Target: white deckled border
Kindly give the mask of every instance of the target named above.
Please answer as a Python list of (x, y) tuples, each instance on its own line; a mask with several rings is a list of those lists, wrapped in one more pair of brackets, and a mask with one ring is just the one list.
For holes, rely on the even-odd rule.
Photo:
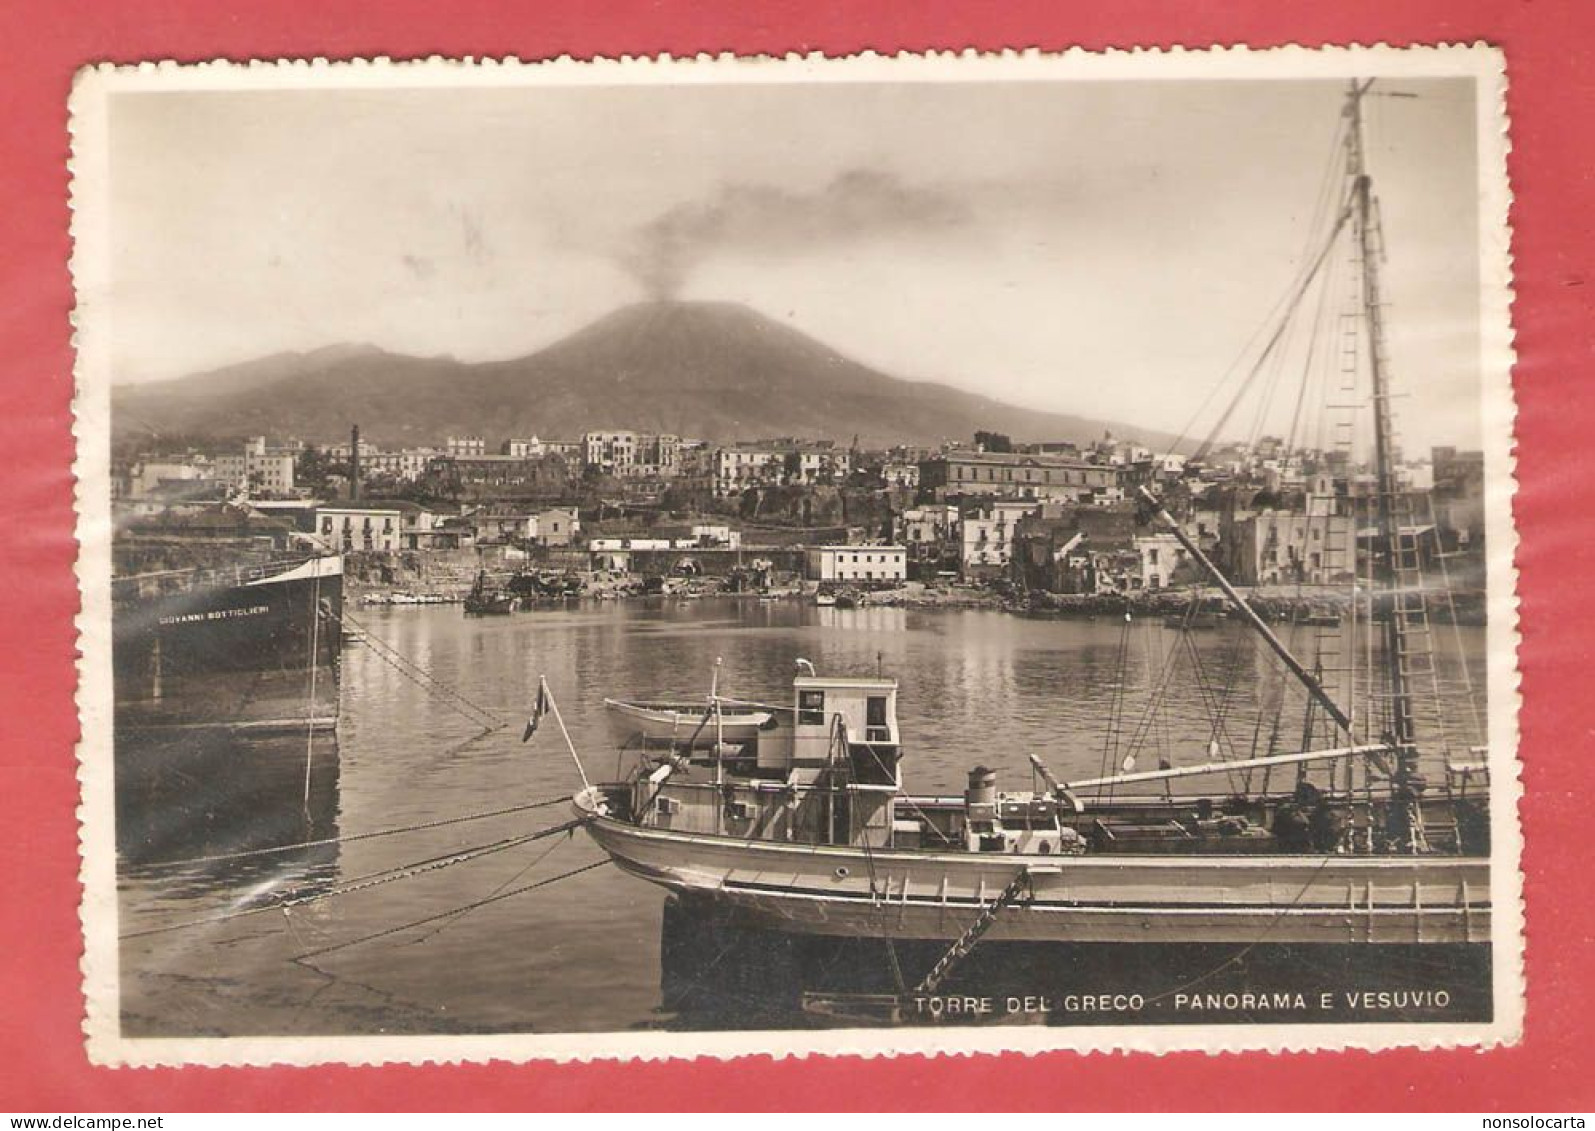
[[(660, 1060), (699, 1057), (1083, 1052), (1209, 1052), (1487, 1048), (1516, 1043), (1523, 1033), (1524, 997), (1518, 706), (1515, 493), (1512, 302), (1504, 55), (1486, 44), (1398, 48), (1383, 45), (1252, 50), (1243, 46), (1168, 50), (900, 54), (640, 57), (524, 63), (517, 59), (313, 60), (102, 65), (79, 72), (70, 99), (72, 272), (76, 288), (74, 432), (80, 614), (77, 707), (83, 732), (78, 751), (85, 1032), (90, 1060), (101, 1065), (283, 1065), (620, 1059)], [(384, 88), (452, 90), (481, 87), (879, 82), (1339, 79), (1368, 75), (1475, 79), (1480, 206), (1482, 399), (1486, 483), (1489, 727), (1492, 791), (1492, 891), (1494, 1019), (1491, 1023), (1224, 1025), (977, 1028), (927, 1027), (869, 1030), (246, 1038), (126, 1038), (120, 1034), (112, 747), (110, 536), (109, 214), (105, 204), (110, 100), (124, 92)]]

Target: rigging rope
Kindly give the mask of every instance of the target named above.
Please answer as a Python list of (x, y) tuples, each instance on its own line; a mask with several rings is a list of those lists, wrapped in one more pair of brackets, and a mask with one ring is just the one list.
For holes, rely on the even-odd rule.
[[(1118, 646), (1115, 657), (1115, 682), (1110, 700), (1107, 727), (1104, 737), (1104, 747), (1099, 776), (1105, 780), (1117, 771), (1120, 729), (1123, 725), (1128, 676), (1128, 654), (1132, 621), (1132, 615), (1126, 608)], [(1111, 797), (1112, 786), (1098, 786), (1095, 800), (1099, 805), (1106, 796)]]
[[(872, 849), (869, 843), (868, 830), (865, 826), (859, 840), (866, 860), (872, 904), (879, 910), (886, 910), (882, 902), (878, 902), (876, 866)], [(894, 940), (883, 930), (882, 938), (886, 945), (890, 968), (899, 994), (903, 993), (906, 989)], [(847, 754), (846, 724), (841, 715), (835, 715), (833, 724), (830, 756), (834, 759), (838, 743), (842, 745), (843, 753)], [(843, 757), (842, 762), (846, 781), (851, 784), (856, 782), (850, 757)], [(850, 823), (853, 816), (853, 806), (849, 803), (848, 814)], [(832, 817), (834, 838), (834, 810)]]
[(140, 875), (150, 871), (171, 869), (299, 851), (312, 848), (346, 844), (372, 839), (432, 829), (505, 815), (534, 810), (570, 801), (568, 794), (557, 797), (498, 809), (420, 823), (270, 847), (180, 859), (146, 863), (127, 869), (129, 875)]
[[(518, 882), (526, 875), (532, 871), (562, 845), (569, 841), (565, 839), (557, 839), (508, 879), (496, 886), (488, 895), (496, 895)], [(456, 915), (420, 937), (411, 941), (410, 945), (419, 945), (438, 935), (470, 914), (476, 908), (466, 907), (458, 910)]]
[(1254, 364), (1250, 372), (1193, 457), (1198, 462), (1209, 452), (1236, 409), (1244, 399), (1256, 379), (1292, 324), (1301, 302), (1335, 245), (1341, 231), (1356, 213), (1353, 204), (1348, 202), (1338, 216), (1321, 251), (1312, 261), (1288, 298), (1284, 315)]
[(369, 874), (324, 891), (304, 896), (294, 896), (222, 914), (123, 933), (118, 936), (120, 940), (139, 938), (235, 920), (270, 911), (284, 910), (366, 890), (392, 882), (463, 863), (567, 831), (586, 823), (589, 818), (578, 818), (543, 830)]
[(612, 862), (607, 858), (527, 885), (476, 900), (451, 910), (401, 924), (351, 940), (296, 956), (292, 961), (303, 962), (330, 953), (358, 945), (443, 919), (473, 911), (481, 907), (519, 895), (607, 865)]

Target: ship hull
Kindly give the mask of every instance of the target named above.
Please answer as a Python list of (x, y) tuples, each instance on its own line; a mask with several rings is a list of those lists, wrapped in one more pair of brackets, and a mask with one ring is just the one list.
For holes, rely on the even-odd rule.
[(338, 669), (343, 587), (341, 558), (323, 558), (275, 571), (265, 568), (239, 575), (228, 583), (197, 583), (175, 592), (139, 592), (136, 582), (118, 580), (113, 619), (115, 722), (118, 732), (203, 727), (246, 728), (265, 731), (335, 726), (338, 713)]
[(1493, 1018), (1491, 944), (1458, 944), (1252, 943), (1239, 945), (1141, 941), (1136, 944), (982, 940), (932, 993), (916, 988), (949, 949), (946, 941), (827, 936), (761, 928), (713, 898), (671, 896), (665, 901), (661, 950), (663, 1003), (676, 1028), (700, 1030), (845, 1025), (1109, 1025), (1471, 1022)]
[(951, 941), (957, 939), (1023, 868), (1029, 868), (1033, 897), (1000, 913), (986, 938), (994, 941), (1195, 944), (1470, 944), (1490, 939), (1489, 866), (1485, 859), (1464, 857), (1270, 855), (1181, 857), (1120, 855), (1038, 856), (961, 852), (901, 851), (773, 842), (641, 828), (597, 813), (595, 792), (575, 799), (589, 832), (623, 870), (682, 895), (712, 897), (752, 925), (797, 934)]

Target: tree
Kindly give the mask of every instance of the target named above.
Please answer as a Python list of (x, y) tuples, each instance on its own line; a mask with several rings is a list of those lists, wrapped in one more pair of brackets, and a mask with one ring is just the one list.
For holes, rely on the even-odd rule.
[(331, 459), (316, 447), (308, 445), (300, 452), (295, 464), (295, 484), (309, 489), (315, 493), (323, 493), (328, 489), (329, 475), (346, 473), (347, 467), (345, 463)]
[(1010, 453), (1014, 450), (1011, 438), (1006, 434), (984, 431), (975, 431), (974, 440), (977, 449), (987, 452), (998, 453)]

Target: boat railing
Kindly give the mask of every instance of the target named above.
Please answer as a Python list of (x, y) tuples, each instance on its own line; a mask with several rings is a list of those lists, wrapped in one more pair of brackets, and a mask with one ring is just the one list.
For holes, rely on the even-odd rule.
[(868, 844), (879, 849), (892, 846), (894, 786), (833, 782), (798, 784), (778, 779), (738, 781), (734, 784), (709, 781), (654, 780), (652, 775), (641, 773), (633, 780), (631, 820), (640, 827), (692, 834), (716, 834), (793, 843), (828, 844)]
[(303, 554), (278, 557), (252, 564), (236, 563), (223, 566), (205, 566), (153, 571), (112, 577), (113, 599), (129, 599), (185, 592), (195, 589), (241, 585), (275, 576), (327, 555)]

